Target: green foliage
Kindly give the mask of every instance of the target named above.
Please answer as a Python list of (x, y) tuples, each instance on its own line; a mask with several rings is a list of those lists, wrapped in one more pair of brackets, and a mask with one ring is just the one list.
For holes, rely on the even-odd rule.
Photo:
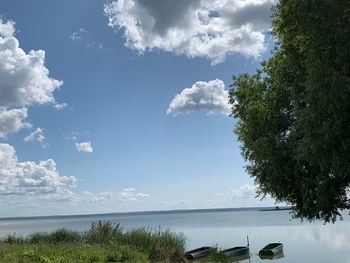
[(0, 241), (0, 262), (13, 262), (26, 263), (32, 262), (36, 263), (83, 262), (126, 262), (135, 263), (158, 262), (170, 263), (177, 262), (184, 262), (183, 253), (184, 255), (185, 239), (183, 235), (174, 233), (168, 230), (136, 229), (124, 232), (118, 223), (115, 227), (110, 221), (99, 221), (92, 224), (89, 230), (82, 234), (78, 232), (65, 229), (59, 229), (50, 233), (40, 232), (35, 233), (26, 238), (14, 235), (10, 235)]
[(115, 227), (111, 222), (107, 221), (106, 222), (102, 221), (99, 221), (97, 222), (93, 222), (90, 228), (84, 235), (84, 240), (85, 240), (90, 243), (101, 243), (112, 242), (116, 242), (121, 239), (121, 238), (123, 234), (123, 230), (118, 223)]
[(0, 262), (7, 263), (83, 263), (94, 262), (103, 263), (107, 262), (144, 263), (150, 262), (147, 253), (140, 252), (129, 246), (111, 246), (107, 247), (96, 245), (68, 244), (62, 244), (58, 245), (41, 243), (32, 245), (30, 244), (23, 245), (7, 244), (3, 244), (0, 249)]
[(41, 232), (37, 232), (35, 233), (30, 236), (28, 242), (31, 243), (67, 243), (71, 242), (71, 243), (75, 242), (79, 242), (83, 239), (80, 233), (76, 231), (67, 230), (67, 229), (62, 228), (54, 231), (50, 233)]
[(350, 184), (350, 4), (349, 0), (312, 0), (306, 1), (280, 0), (274, 10), (273, 31), (278, 40), (272, 58), (262, 64), (262, 68), (253, 75), (244, 74), (234, 78), (230, 95), (230, 101), (233, 106), (232, 116), (238, 119), (235, 131), (242, 144), (242, 154), (249, 162), (247, 170), (259, 187), (259, 195), (269, 194), (278, 201), (294, 205), (294, 216), (311, 220), (317, 219), (334, 222), (340, 215), (339, 211), (350, 208), (347, 190)]
[(163, 231), (159, 229), (154, 231), (150, 229), (134, 229), (136, 230), (131, 230), (125, 233), (123, 237), (123, 243), (134, 246), (138, 249), (144, 251), (148, 251), (151, 262), (183, 262), (184, 249), (185, 245), (185, 239), (183, 235), (174, 233), (168, 230)]
[(24, 238), (21, 236), (14, 234), (11, 234), (7, 235), (3, 241), (4, 242), (11, 244), (19, 244), (24, 242)]
[(136, 262), (141, 263), (146, 262), (150, 262), (148, 258), (148, 254), (140, 252), (134, 249), (130, 249), (130, 247), (128, 246), (122, 246), (117, 249), (119, 250), (110, 250), (105, 257), (105, 262), (132, 262), (130, 263)]
[(209, 262), (213, 262), (228, 263), (232, 263), (232, 257), (228, 256), (226, 256), (223, 252), (217, 251), (216, 251), (210, 255), (209, 258)]

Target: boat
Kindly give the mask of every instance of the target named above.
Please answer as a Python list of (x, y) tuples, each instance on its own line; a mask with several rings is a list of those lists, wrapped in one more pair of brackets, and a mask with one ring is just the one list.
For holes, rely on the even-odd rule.
[(273, 256), (280, 253), (283, 253), (283, 244), (281, 243), (269, 243), (269, 244), (262, 248), (259, 252), (259, 257)]
[(239, 246), (230, 248), (220, 251), (222, 253), (229, 257), (234, 256), (239, 256), (248, 255), (250, 254), (249, 245), (249, 239), (247, 235), (247, 245), (245, 246)]
[(196, 248), (198, 249), (191, 250), (185, 253), (184, 257), (189, 260), (194, 260), (204, 258), (209, 256), (213, 253), (216, 252), (217, 248), (218, 247), (208, 246), (203, 246), (205, 247)]
[(284, 252), (282, 251), (280, 252), (275, 254), (267, 255), (261, 255), (259, 254), (260, 259), (266, 260), (264, 259), (273, 260), (279, 259), (285, 257)]

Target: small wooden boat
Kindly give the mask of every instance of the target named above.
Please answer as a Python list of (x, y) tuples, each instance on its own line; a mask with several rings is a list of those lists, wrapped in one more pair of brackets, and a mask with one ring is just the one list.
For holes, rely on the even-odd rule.
[(270, 243), (267, 245), (259, 251), (259, 256), (273, 256), (280, 253), (283, 253), (283, 244), (281, 243)]
[(221, 253), (225, 254), (225, 255), (230, 257), (233, 256), (237, 256), (248, 255), (250, 254), (249, 245), (249, 239), (247, 235), (247, 245), (245, 246), (239, 246), (227, 249), (221, 251)]
[(282, 258), (285, 256), (283, 251), (275, 254), (267, 255), (261, 255), (259, 254), (260, 259), (266, 260), (264, 259), (274, 260)]
[(202, 247), (189, 251), (185, 253), (184, 257), (189, 260), (194, 260), (207, 257), (211, 255), (212, 253), (216, 252), (217, 248), (218, 247), (207, 246), (203, 246), (205, 247)]
[(249, 247), (245, 246), (237, 246), (239, 247), (235, 247), (227, 249), (220, 251), (223, 253), (227, 256), (238, 256), (242, 255), (249, 254)]

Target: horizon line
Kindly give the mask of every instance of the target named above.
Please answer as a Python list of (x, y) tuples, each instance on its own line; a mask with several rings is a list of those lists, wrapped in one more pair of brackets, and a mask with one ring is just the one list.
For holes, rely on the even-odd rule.
[(208, 208), (180, 209), (158, 210), (151, 210), (129, 211), (114, 212), (98, 213), (76, 214), (62, 214), (48, 215), (26, 216), (0, 217), (0, 221), (13, 220), (41, 219), (48, 218), (57, 218), (80, 217), (99, 216), (118, 215), (130, 215), (145, 214), (143, 215), (150, 214), (160, 214), (175, 213), (198, 212), (205, 212), (224, 211), (247, 210), (256, 210), (269, 211), (267, 209), (271, 209), (275, 210), (274, 208), (278, 207), (282, 210), (292, 209), (292, 206), (286, 206), (268, 206), (236, 207)]

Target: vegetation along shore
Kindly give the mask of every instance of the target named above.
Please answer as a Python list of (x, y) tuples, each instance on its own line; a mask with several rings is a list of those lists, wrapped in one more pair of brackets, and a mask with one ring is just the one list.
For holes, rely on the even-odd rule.
[(167, 230), (142, 228), (125, 231), (119, 224), (114, 225), (110, 222), (99, 221), (92, 224), (89, 230), (83, 233), (62, 228), (49, 233), (41, 232), (37, 232), (32, 234), (27, 237), (23, 237), (16, 235), (9, 235), (3, 238), (0, 242), (0, 262), (7, 263), (59, 263), (116, 262), (142, 263), (153, 262), (187, 262), (183, 258), (186, 240), (183, 234), (174, 232)]

